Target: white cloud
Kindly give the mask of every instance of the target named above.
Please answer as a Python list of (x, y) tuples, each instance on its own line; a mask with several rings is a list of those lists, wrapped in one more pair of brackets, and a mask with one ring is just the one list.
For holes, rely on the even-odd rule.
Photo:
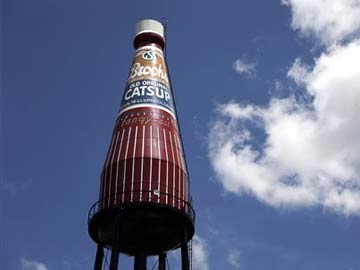
[(275, 91), (277, 91), (278, 92), (282, 90), (283, 88), (281, 81), (276, 80), (274, 81), (274, 85)]
[(192, 242), (193, 258), (193, 268), (199, 270), (207, 270), (209, 269), (208, 262), (208, 254), (205, 243), (206, 244), (205, 240), (201, 238), (197, 235), (196, 234), (193, 238)]
[(309, 72), (309, 67), (302, 63), (300, 58), (296, 58), (292, 66), (289, 70), (287, 74), (289, 78), (293, 79), (296, 83), (300, 85), (305, 84), (307, 80), (307, 76)]
[(24, 270), (48, 270), (48, 269), (45, 264), (37, 261), (27, 259), (22, 257), (20, 260), (21, 265), (21, 269)]
[(249, 77), (254, 77), (256, 73), (256, 63), (254, 62), (246, 62), (245, 60), (241, 59), (237, 59), (233, 64), (233, 70), (239, 74), (243, 74)]
[[(240, 105), (234, 102), (220, 105), (217, 110), (217, 116), (211, 128), (209, 138), (209, 156), (218, 179), (226, 191), (240, 194), (247, 193), (274, 207), (298, 207), (321, 206), (346, 215), (355, 214), (360, 216), (360, 40), (355, 40), (344, 46), (333, 46), (316, 60), (313, 68), (303, 66), (300, 61), (296, 60), (288, 75), (306, 88), (306, 94), (312, 98), (299, 101), (294, 96), (283, 99), (273, 98), (266, 107), (251, 105)], [(260, 145), (257, 140), (259, 132), (263, 133), (265, 139)]]
[(282, 3), (290, 7), (292, 11), (292, 20), (291, 25), (293, 29), (298, 30), (305, 35), (311, 35), (316, 37), (324, 44), (331, 44), (335, 42), (340, 42), (354, 34), (359, 33), (360, 27), (360, 0), (282, 0)]
[(240, 251), (236, 249), (231, 249), (229, 251), (227, 259), (228, 263), (236, 269), (240, 269), (241, 268), (240, 259)]

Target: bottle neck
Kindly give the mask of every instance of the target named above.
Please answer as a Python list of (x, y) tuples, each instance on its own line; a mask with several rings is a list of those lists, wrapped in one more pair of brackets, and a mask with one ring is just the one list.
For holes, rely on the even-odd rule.
[(165, 45), (165, 40), (161, 36), (154, 33), (146, 32), (147, 33), (143, 33), (136, 36), (134, 40), (134, 45), (135, 49), (137, 49), (144, 46), (154, 46), (162, 50), (164, 49)]

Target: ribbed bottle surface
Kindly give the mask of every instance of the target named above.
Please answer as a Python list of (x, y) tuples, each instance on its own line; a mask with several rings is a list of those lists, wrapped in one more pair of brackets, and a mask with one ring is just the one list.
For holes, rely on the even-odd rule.
[(182, 146), (170, 83), (163, 51), (154, 45), (141, 46), (136, 50), (133, 63), (130, 72), (112, 137), (110, 146), (101, 176), (100, 209), (117, 206), (123, 203), (147, 202), (166, 205), (187, 212), (188, 190), (188, 179)]

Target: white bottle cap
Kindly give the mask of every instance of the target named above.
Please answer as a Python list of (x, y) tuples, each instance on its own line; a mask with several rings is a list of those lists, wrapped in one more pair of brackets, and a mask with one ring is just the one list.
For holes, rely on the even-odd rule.
[(164, 29), (163, 25), (159, 22), (155, 20), (149, 19), (145, 19), (140, 21), (136, 24), (136, 32), (135, 36), (137, 36), (143, 33), (154, 33), (160, 36), (164, 39)]

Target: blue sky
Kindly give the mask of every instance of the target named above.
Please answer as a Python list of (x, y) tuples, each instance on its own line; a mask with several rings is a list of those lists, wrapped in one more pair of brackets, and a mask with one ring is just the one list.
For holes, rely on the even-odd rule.
[[(1, 167), (1, 270), (80, 270), (93, 268), (95, 245), (87, 234), (87, 211), (98, 198), (99, 178), (134, 51), (132, 45), (135, 23), (144, 18), (160, 19), (166, 17), (168, 21), (168, 43), (167, 56), (190, 174), (192, 194), (197, 215), (194, 249), (194, 270), (231, 269), (360, 270), (360, 125), (358, 119), (360, 111), (360, 4), (359, 0), (322, 0), (314, 1), (288, 0), (266, 1), (254, 0), (232, 1), (107, 1), (3, 0), (2, 5)], [(131, 259), (121, 256), (119, 269), (130, 269)], [(169, 255), (173, 269), (179, 269), (176, 255)]]

